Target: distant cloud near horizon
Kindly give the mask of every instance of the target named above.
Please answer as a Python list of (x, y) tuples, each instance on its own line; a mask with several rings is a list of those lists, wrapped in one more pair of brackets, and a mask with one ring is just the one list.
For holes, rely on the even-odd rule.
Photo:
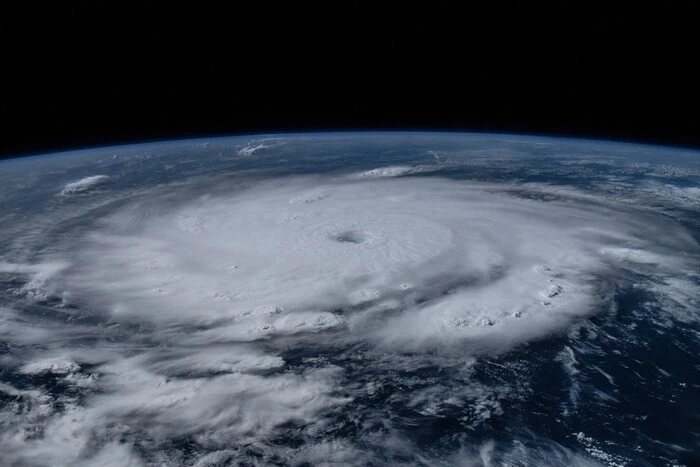
[(62, 195), (72, 195), (82, 193), (87, 191), (105, 182), (109, 177), (105, 175), (97, 175), (93, 176), (86, 177), (77, 181), (66, 184), (60, 193)]

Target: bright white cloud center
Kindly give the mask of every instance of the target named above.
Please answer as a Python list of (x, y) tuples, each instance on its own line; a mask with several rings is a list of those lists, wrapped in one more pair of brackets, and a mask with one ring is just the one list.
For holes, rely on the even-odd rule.
[[(4, 385), (0, 390), (30, 404), (6, 416), (9, 428), (0, 438), (0, 447), (12, 463), (73, 465), (85, 459), (94, 464), (139, 464), (140, 456), (133, 446), (146, 445), (160, 453), (171, 451), (173, 440), (191, 439), (211, 453), (212, 465), (233, 446), (273, 446), (288, 425), (309, 442), (305, 450), (293, 453), (317, 463), (333, 458), (344, 464), (362, 464), (364, 449), (339, 440), (314, 438), (334, 427), (333, 416), (352, 404), (363, 418), (361, 441), (394, 452), (411, 451), (396, 430), (376, 431), (374, 423), (385, 424), (386, 413), (356, 400), (373, 397), (394, 368), (428, 366), (432, 358), (450, 362), (452, 379), (397, 393), (392, 402), (430, 414), (471, 404), (474, 415), (463, 422), (477, 424), (504, 410), (497, 399), (507, 391), (497, 385), (489, 391), (472, 380), (468, 363), (484, 352), (499, 352), (563, 329), (576, 318), (607, 310), (622, 270), (651, 272), (657, 277), (681, 277), (695, 266), (683, 252), (698, 251), (693, 239), (674, 221), (569, 190), (548, 187), (482, 184), (421, 176), (396, 178), (414, 172), (400, 165), (343, 177), (286, 177), (243, 187), (211, 181), (161, 188), (124, 200), (92, 223), (83, 237), (71, 237), (41, 264), (0, 263), (0, 272), (31, 276), (20, 291), (30, 298), (64, 297), (58, 318), (26, 317), (19, 311), (0, 307), (0, 335), (19, 349), (12, 357), (23, 378), (55, 377), (61, 386), (91, 390), (89, 397), (61, 396), (61, 410), (54, 408), (47, 393)], [(660, 296), (665, 289), (684, 290), (689, 304), (698, 287), (671, 280), (658, 284)], [(77, 182), (68, 192), (78, 192), (103, 180), (94, 177)], [(356, 358), (368, 381), (349, 379)], [(181, 460), (164, 457), (163, 463), (176, 465)]]
[(648, 243), (649, 226), (640, 232), (644, 219), (572, 199), (548, 202), (509, 194), (500, 188), (430, 178), (328, 181), (299, 178), (265, 184), (228, 196), (203, 196), (172, 206), (155, 200), (127, 207), (112, 216), (90, 236), (63, 286), (76, 296), (88, 298), (118, 319), (139, 320), (162, 326), (196, 324), (200, 332), (184, 335), (184, 341), (248, 341), (326, 330), (342, 330), (342, 339), (365, 339), (389, 347), (443, 346), (458, 342), (488, 347), (501, 342), (515, 343), (547, 333), (569, 322), (571, 318), (595, 311), (607, 290), (596, 278), (624, 259), (609, 252), (629, 247), (639, 252), (665, 249), (670, 243), (687, 241), (667, 229), (665, 245)]

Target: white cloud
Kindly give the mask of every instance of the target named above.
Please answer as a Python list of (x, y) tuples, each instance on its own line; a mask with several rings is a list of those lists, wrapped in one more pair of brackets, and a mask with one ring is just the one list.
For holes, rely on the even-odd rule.
[(398, 177), (422, 171), (422, 167), (406, 166), (389, 166), (374, 169), (362, 172), (355, 176), (359, 178), (383, 178)]
[(61, 192), (62, 195), (72, 195), (82, 193), (87, 191), (105, 182), (109, 177), (104, 175), (96, 175), (92, 176), (86, 177), (77, 181), (69, 183), (65, 185)]
[[(372, 453), (348, 439), (323, 438), (343, 409), (382, 390), (383, 379), (394, 370), (408, 371), (458, 354), (465, 367), (485, 352), (500, 352), (564, 329), (575, 319), (594, 313), (610, 300), (614, 271), (649, 271), (668, 280), (657, 282), (653, 293), (682, 307), (696, 307), (697, 283), (673, 279), (698, 269), (696, 258), (683, 254), (698, 247), (683, 228), (671, 220), (573, 191), (546, 187), (479, 184), (432, 178), (401, 178), (415, 169), (390, 166), (364, 176), (331, 179), (296, 177), (263, 182), (243, 191), (212, 195), (207, 180), (180, 202), (165, 190), (127, 202), (92, 225), (83, 237), (70, 237), (40, 264), (0, 263), (0, 273), (24, 277), (16, 293), (37, 298), (53, 295), (65, 298), (63, 309), (29, 319), (14, 309), (0, 307), (0, 337), (21, 348), (5, 364), (28, 377), (53, 378), (76, 395), (60, 399), (43, 389), (28, 391), (2, 384), (0, 392), (34, 401), (25, 413), (4, 412), (0, 448), (10, 462), (29, 464), (149, 464), (134, 446), (144, 442), (154, 451), (169, 452), (171, 439), (187, 438), (213, 453), (200, 456), (199, 465), (211, 465), (244, 456), (241, 446), (259, 446), (263, 457), (279, 455), (291, 462), (375, 463)], [(466, 428), (477, 427), (505, 410), (502, 401), (517, 392), (508, 386), (486, 387), (472, 382), (467, 367), (458, 384), (413, 388), (393, 397), (402, 407), (436, 416), (467, 405), (472, 416), (459, 422)], [(380, 413), (366, 407), (366, 419), (356, 420), (365, 444), (403, 457), (416, 448)], [(425, 463), (478, 462), (490, 458), (580, 460), (575, 454), (560, 448), (495, 453), (493, 443), (440, 460), (425, 458)], [(345, 381), (347, 369), (325, 360), (320, 348), (362, 348), (359, 365), (376, 365), (377, 377), (367, 382)], [(290, 425), (309, 442), (298, 451), (272, 444)]]
[[(328, 183), (308, 190), (308, 181), (302, 178), (261, 186), (229, 198), (203, 198), (147, 216), (143, 214), (156, 211), (150, 203), (141, 207), (140, 224), (124, 231), (121, 214), (106, 220), (105, 227), (93, 232), (59, 287), (90, 300), (119, 319), (131, 319), (164, 325), (193, 324), (210, 328), (184, 338), (195, 341), (202, 336), (219, 341), (253, 341), (282, 335), (322, 331), (352, 324), (348, 339), (370, 336), (391, 347), (404, 340), (412, 346), (465, 341), (483, 342), (484, 346), (512, 344), (544, 335), (593, 310), (604, 293), (594, 278), (631, 261), (668, 269), (683, 268), (686, 261), (670, 248), (688, 241), (680, 227), (664, 224), (665, 240), (649, 239), (638, 227), (647, 220), (628, 210), (622, 212), (568, 200), (544, 203), (511, 196), (501, 187), (428, 179), (392, 179)], [(370, 306), (391, 303), (390, 318)], [(197, 230), (182, 224), (181, 219), (197, 219)], [(539, 272), (544, 267), (558, 271), (556, 276)], [(355, 314), (348, 309), (363, 304)], [(376, 319), (384, 324), (379, 328), (373, 325)], [(314, 202), (291, 202), (309, 198)]]
[(258, 139), (252, 140), (246, 144), (237, 147), (237, 154), (241, 156), (251, 156), (258, 151), (279, 146), (279, 145), (283, 144), (283, 141), (277, 138), (266, 138), (262, 139)]
[(61, 357), (57, 357), (53, 358), (48, 358), (30, 362), (21, 368), (21, 373), (32, 374), (41, 374), (50, 373), (64, 375), (74, 373), (80, 370), (80, 366), (69, 358)]

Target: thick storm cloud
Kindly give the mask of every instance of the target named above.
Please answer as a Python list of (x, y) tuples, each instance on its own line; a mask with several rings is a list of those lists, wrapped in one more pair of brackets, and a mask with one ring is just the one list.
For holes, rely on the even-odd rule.
[(604, 207), (594, 200), (573, 198), (544, 202), (532, 197), (516, 197), (505, 188), (428, 178), (369, 181), (321, 180), (300, 178), (264, 183), (230, 196), (202, 196), (174, 205), (160, 205), (157, 199), (128, 206), (104, 219), (69, 260), (72, 265), (55, 284), (67, 294), (88, 301), (116, 319), (143, 322), (156, 327), (197, 326), (198, 333), (187, 332), (180, 342), (248, 342), (304, 333), (343, 329), (338, 339), (367, 340), (387, 348), (444, 348), (456, 343), (473, 343), (474, 351), (507, 349), (510, 345), (555, 331), (573, 318), (594, 311), (609, 294), (604, 280), (619, 263), (654, 263), (667, 267), (683, 267), (684, 257), (675, 253), (692, 247), (692, 239), (681, 229), (669, 223), (653, 226), (647, 217)]
[[(565, 331), (574, 320), (610, 309), (615, 289), (611, 281), (624, 271), (651, 270), (660, 275), (677, 276), (692, 272), (696, 261), (684, 253), (698, 248), (686, 231), (670, 219), (579, 192), (534, 185), (489, 184), (441, 179), (408, 167), (381, 168), (348, 176), (295, 176), (239, 185), (202, 178), (178, 193), (163, 188), (125, 200), (105, 211), (81, 237), (69, 239), (34, 264), (0, 263), (0, 270), (29, 276), (32, 293), (59, 297), (70, 320), (28, 319), (9, 307), (1, 310), (3, 339), (29, 351), (11, 356), (26, 377), (57, 374), (63, 386), (95, 388), (87, 398), (70, 392), (63, 397), (61, 412), (48, 409), (47, 395), (35, 390), (6, 388), (27, 403), (13, 415), (3, 415), (7, 430), (0, 441), (3, 457), (12, 462), (75, 464), (80, 458), (107, 465), (145, 462), (134, 445), (145, 440), (154, 451), (166, 453), (174, 440), (193, 443), (215, 453), (202, 458), (199, 465), (214, 465), (242, 453), (231, 449), (260, 449), (262, 460), (274, 455), (303, 462), (371, 463), (370, 452), (342, 437), (328, 441), (342, 411), (354, 403), (356, 411), (372, 412), (358, 402), (377, 390), (377, 382), (399, 367), (418, 367), (459, 354), (461, 363), (454, 384), (435, 384), (406, 395), (405, 405), (427, 411), (436, 390), (445, 404), (463, 397), (474, 401), (474, 424), (502, 410), (498, 395), (514, 388), (469, 384), (469, 359), (501, 352)], [(408, 441), (390, 427), (373, 438), (378, 420), (366, 414), (359, 429), (364, 444), (399, 454), (409, 452)], [(274, 451), (275, 441), (291, 426), (309, 442), (298, 451)], [(553, 444), (537, 456), (544, 462), (588, 462)], [(463, 452), (443, 462), (487, 462), (492, 447), (485, 445), (475, 452)], [(349, 381), (346, 374), (358, 365), (377, 368), (372, 381)], [(65, 187), (64, 193), (77, 193), (104, 180), (95, 176)], [(163, 454), (156, 461), (178, 463), (180, 459)], [(338, 351), (344, 359), (327, 358), (329, 347)], [(240, 149), (251, 154), (263, 145)]]

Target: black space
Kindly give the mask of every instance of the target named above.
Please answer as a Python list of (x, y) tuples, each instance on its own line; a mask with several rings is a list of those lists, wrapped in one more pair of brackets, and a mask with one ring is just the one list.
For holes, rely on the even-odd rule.
[(583, 4), (533, 9), (525, 3), (497, 3), (476, 7), (448, 7), (427, 3), (392, 9), (359, 2), (310, 6), (261, 2), (216, 6), (206, 2), (172, 2), (166, 7), (147, 2), (129, 8), (122, 2), (56, 2), (48, 6), (32, 3), (0, 7), (0, 43), (2, 82), (0, 157), (70, 148), (148, 140), (238, 133), (367, 129), (426, 129), (560, 134), (700, 147), (698, 32), (692, 12), (653, 5), (642, 10), (607, 2), (605, 8)]

